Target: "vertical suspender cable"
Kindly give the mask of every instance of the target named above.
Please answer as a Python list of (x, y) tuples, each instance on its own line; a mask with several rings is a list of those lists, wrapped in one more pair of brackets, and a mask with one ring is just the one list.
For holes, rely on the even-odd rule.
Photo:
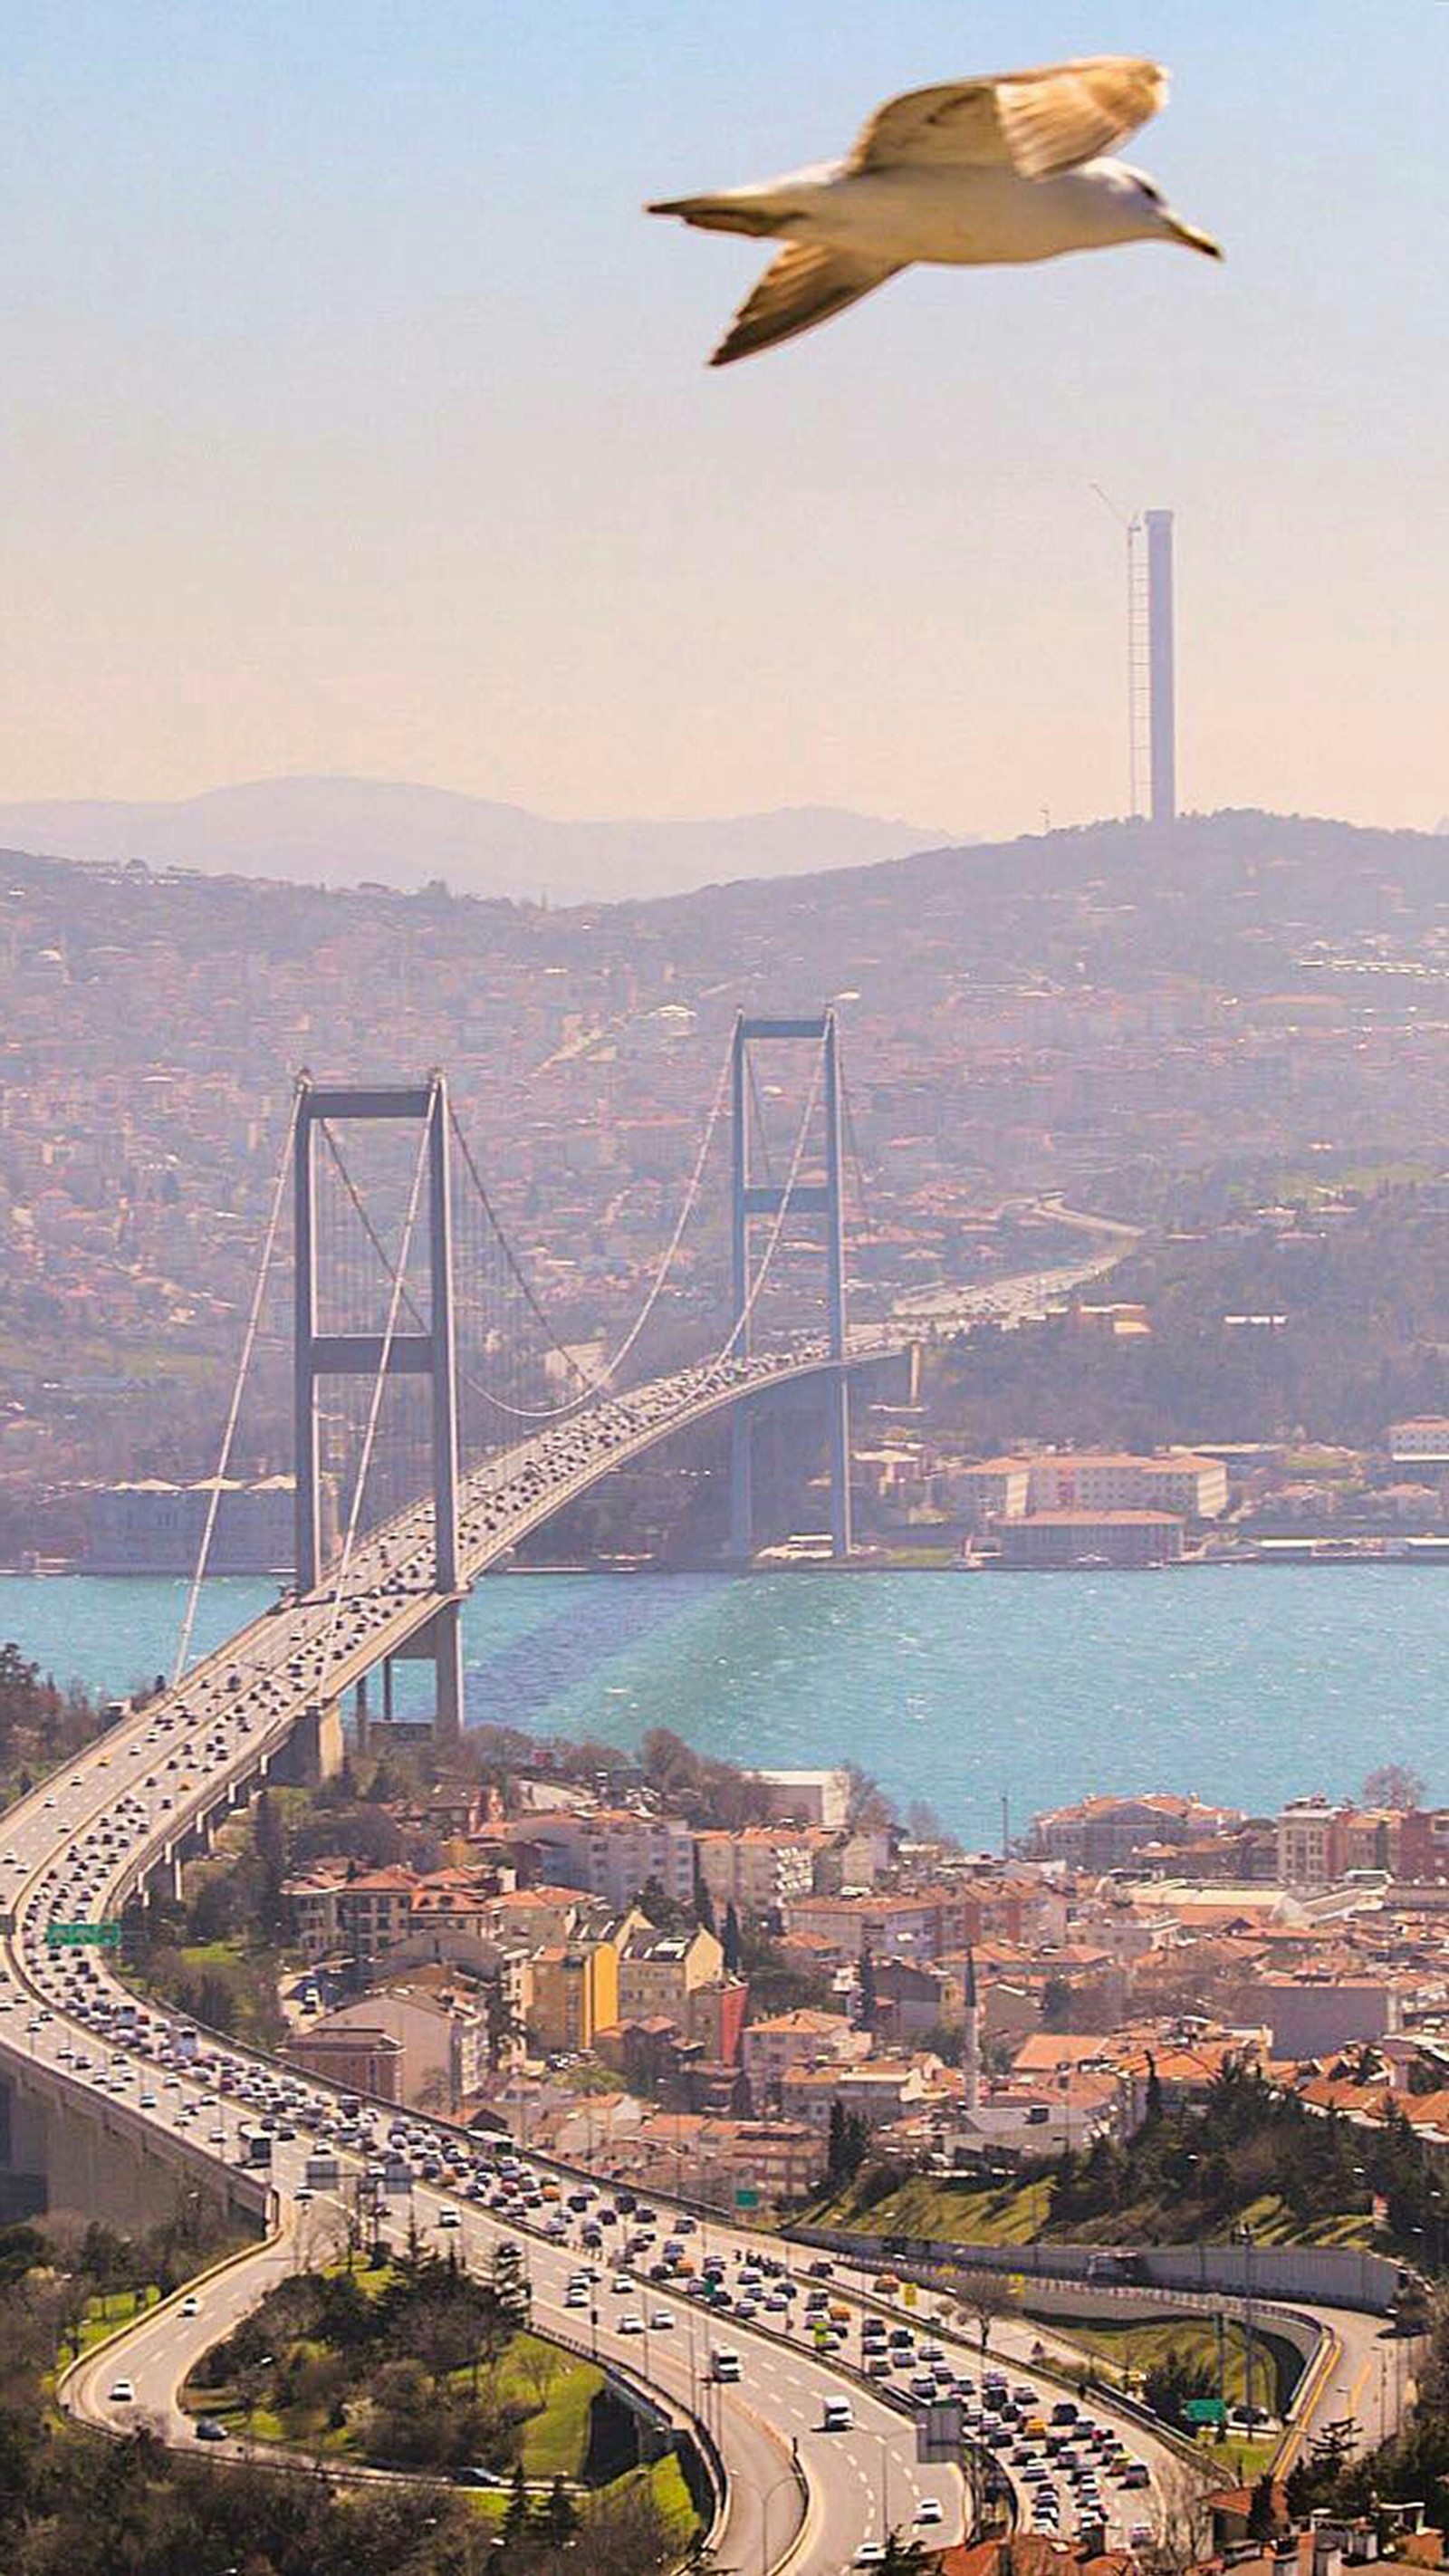
[[(724, 1105), (730, 1072), (730, 1055), (726, 1053), (686, 1194), (669, 1241), (642, 1306), (625, 1338), (599, 1369), (585, 1368), (558, 1340), (496, 1216), (466, 1138), (454, 1115), (453, 1126), (470, 1179), (496, 1234), (506, 1262), (521, 1295), (553, 1347), (559, 1351), (579, 1381), (581, 1392), (557, 1405), (536, 1405), (498, 1397), (482, 1384), (476, 1389), (490, 1404), (519, 1418), (554, 1420), (577, 1409), (589, 1395), (604, 1393), (642, 1334), (665, 1287), (699, 1193), (709, 1149)], [(527, 1392), (526, 1385), (519, 1384), (517, 1394)]]
[(283, 1143), (239, 1365), (234, 1382), (216, 1474), (210, 1495), (198, 1555), (187, 1598), (172, 1676), (172, 1689), (177, 1688), (186, 1669), (201, 1589), (204, 1580), (225, 1480), (228, 1473), (244, 1388), (257, 1335), (295, 1141), (302, 1094), (299, 1087), (294, 1093), (292, 1109)]

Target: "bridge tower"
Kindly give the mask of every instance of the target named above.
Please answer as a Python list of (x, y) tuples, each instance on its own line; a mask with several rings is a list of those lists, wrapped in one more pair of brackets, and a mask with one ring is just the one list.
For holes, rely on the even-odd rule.
[[(849, 1377), (846, 1365), (846, 1289), (841, 1175), (843, 1118), (838, 1021), (830, 1006), (816, 1018), (736, 1018), (731, 1065), (732, 1153), (731, 1230), (733, 1320), (737, 1328), (736, 1353), (748, 1355), (751, 1335), (750, 1227), (755, 1219), (776, 1217), (785, 1202), (786, 1188), (753, 1179), (750, 1123), (751, 1051), (758, 1044), (807, 1043), (823, 1049), (824, 1182), (798, 1184), (789, 1194), (791, 1213), (817, 1215), (824, 1219), (827, 1329), (833, 1367), (825, 1377), (830, 1473), (832, 1555), (843, 1560), (851, 1554)], [(753, 1554), (752, 1438), (754, 1405), (744, 1400), (732, 1410), (730, 1552), (734, 1560), (747, 1563)]]
[(436, 1071), (421, 1085), (351, 1087), (314, 1084), (309, 1074), (300, 1076), (294, 1159), (294, 1450), (296, 1466), (296, 1581), (299, 1596), (315, 1592), (323, 1581), (317, 1392), (320, 1379), (347, 1374), (375, 1378), (383, 1363), (386, 1335), (318, 1331), (319, 1295), (316, 1236), (316, 1134), (322, 1122), (409, 1121), (427, 1126), (429, 1249), (429, 1310), (426, 1330), (395, 1331), (386, 1354), (389, 1374), (421, 1374), (431, 1378), (431, 1467), (436, 1539), (435, 1579), (440, 1608), (407, 1650), (432, 1657), (436, 1678), (436, 1730), (440, 1740), (455, 1740), (464, 1723), (458, 1552), (458, 1440), (448, 1096), (445, 1076)]

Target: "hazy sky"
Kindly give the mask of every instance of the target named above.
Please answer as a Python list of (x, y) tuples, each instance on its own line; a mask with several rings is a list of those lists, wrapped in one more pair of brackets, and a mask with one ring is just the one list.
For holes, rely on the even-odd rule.
[[(1, 795), (170, 795), (288, 769), (404, 775), (567, 813), (724, 811), (819, 799), (992, 833), (1122, 809), (1125, 770), (1120, 538), (1088, 487), (1179, 510), (1184, 797), (1427, 824), (1448, 809), (1449, 487), (1444, 128), (1449, 8), (1424, 0), (420, 0), (8, 0), (4, 28)], [(880, 97), (924, 81), (1109, 48), (1159, 51), (1176, 72), (1175, 102), (1133, 152), (1230, 251), (1225, 269), (1154, 246), (1014, 273), (913, 272), (816, 336), (720, 375), (701, 363), (761, 259), (755, 247), (643, 219), (645, 196), (759, 176), (840, 150)]]

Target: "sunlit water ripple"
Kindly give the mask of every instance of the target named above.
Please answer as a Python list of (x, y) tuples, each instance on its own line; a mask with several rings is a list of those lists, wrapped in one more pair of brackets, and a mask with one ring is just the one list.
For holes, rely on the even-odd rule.
[[(1090, 1790), (1175, 1787), (1264, 1810), (1300, 1789), (1352, 1790), (1374, 1761), (1404, 1759), (1426, 1777), (1432, 1797), (1449, 1799), (1449, 1584), (1435, 1568), (1315, 1568), (1056, 1577), (925, 1574), (488, 1578), (465, 1610), (469, 1714), (545, 1733), (602, 1737), (627, 1746), (658, 1724), (728, 1758), (788, 1765), (856, 1761), (901, 1800), (928, 1799), (946, 1823), (973, 1840), (995, 1837), (1005, 1794), (1014, 1820)], [(1, 1577), (0, 1632), (61, 1677), (112, 1693), (170, 1663), (185, 1587), (171, 1580)], [(197, 1644), (217, 1642), (272, 1595), (266, 1584), (229, 1581), (206, 1586)], [(426, 1667), (399, 1667), (399, 1710), (425, 1705)]]

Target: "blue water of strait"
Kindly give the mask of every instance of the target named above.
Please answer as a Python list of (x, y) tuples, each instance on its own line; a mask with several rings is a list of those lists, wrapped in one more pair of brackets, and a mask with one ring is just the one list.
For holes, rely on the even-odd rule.
[[(650, 1726), (671, 1726), (695, 1746), (741, 1761), (793, 1766), (857, 1762), (902, 1803), (921, 1798), (969, 1842), (996, 1839), (1004, 1795), (1015, 1827), (1035, 1811), (1092, 1791), (1177, 1788), (1263, 1812), (1300, 1790), (1353, 1791), (1376, 1762), (1403, 1760), (1425, 1777), (1431, 1797), (1449, 1802), (1449, 1582), (1440, 1569), (1355, 1566), (1039, 1576), (946, 1573), (490, 1577), (478, 1586), (464, 1609), (469, 1718), (632, 1746)], [(0, 1632), (61, 1679), (114, 1695), (171, 1664), (186, 1587), (166, 1578), (0, 1577)], [(274, 1596), (263, 1582), (218, 1579), (203, 1589), (196, 1649), (218, 1642)], [(398, 1667), (398, 1713), (427, 1708), (427, 1667)]]

